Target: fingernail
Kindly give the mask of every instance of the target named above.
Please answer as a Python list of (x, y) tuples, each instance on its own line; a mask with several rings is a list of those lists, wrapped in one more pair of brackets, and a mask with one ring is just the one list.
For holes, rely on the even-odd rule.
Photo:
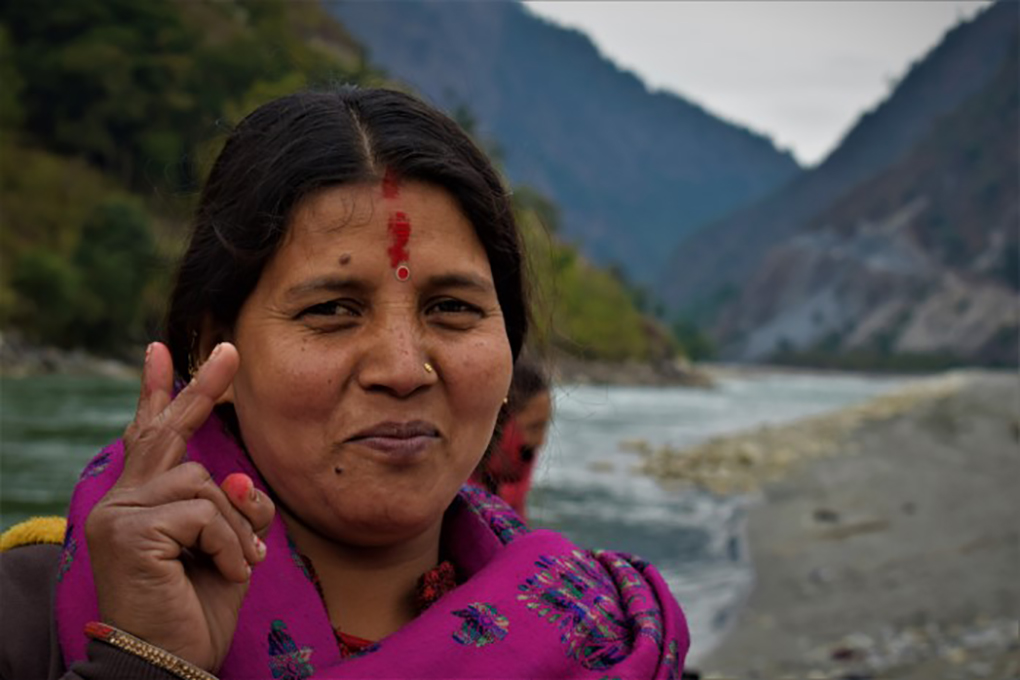
[(254, 543), (257, 555), (260, 562), (265, 559), (267, 552), (267, 547), (265, 543), (256, 535), (254, 538)]
[(249, 490), (248, 497), (249, 495), (249, 501), (254, 504), (258, 503), (258, 493), (253, 483)]
[(148, 365), (154, 346), (154, 342), (147, 345), (145, 352), (144, 360), (144, 364)]
[(242, 504), (246, 499), (250, 498), (251, 491), (253, 486), (252, 480), (245, 473), (231, 473), (223, 482), (224, 489), (236, 506)]
[(220, 343), (215, 346), (210, 355), (209, 359), (211, 360), (216, 358), (221, 351), (224, 343)]
[(246, 572), (246, 580), (250, 581), (252, 574), (252, 569), (250, 565), (246, 564), (245, 566)]

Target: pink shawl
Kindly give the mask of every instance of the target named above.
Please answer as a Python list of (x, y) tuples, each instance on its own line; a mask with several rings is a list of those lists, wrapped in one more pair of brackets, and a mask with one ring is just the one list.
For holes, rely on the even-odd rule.
[[(341, 659), (326, 610), (301, 561), (290, 544), (284, 524), (277, 515), (267, 536), (268, 560), (255, 569), (231, 648), (219, 672), (220, 678), (294, 680), (309, 678), (679, 678), (690, 640), (684, 616), (656, 568), (625, 553), (581, 550), (553, 531), (529, 531), (505, 503), (474, 486), (464, 486), (446, 516), (444, 545), (464, 582), (400, 630), (353, 658)], [(99, 617), (83, 528), (88, 512), (118, 478), (123, 466), (123, 444), (118, 440), (87, 464), (74, 491), (58, 576), (56, 614), (59, 639), (67, 667), (86, 656), (84, 624)], [(189, 442), (187, 458), (203, 463), (218, 482), (236, 470), (248, 473), (263, 492), (267, 489), (251, 462), (215, 416)]]

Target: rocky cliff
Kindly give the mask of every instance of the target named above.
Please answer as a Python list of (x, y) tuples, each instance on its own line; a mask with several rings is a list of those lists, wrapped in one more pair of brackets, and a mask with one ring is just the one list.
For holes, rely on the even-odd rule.
[(1005, 0), (948, 32), (939, 45), (914, 65), (887, 99), (874, 110), (863, 115), (832, 154), (822, 164), (802, 174), (781, 189), (752, 204), (704, 226), (680, 241), (659, 276), (657, 288), (670, 309), (681, 310), (729, 299), (746, 284), (757, 263), (768, 250), (799, 233), (811, 218), (857, 186), (887, 169), (930, 133), (940, 118), (952, 112), (982, 90), (996, 76), (1007, 56), (1016, 59), (1014, 43), (1020, 18), (1020, 4)]
[[(1003, 2), (947, 35), (946, 40), (912, 71), (899, 90), (877, 112), (865, 118), (823, 166), (802, 176), (796, 186), (697, 234), (675, 259), (670, 285), (690, 284), (679, 298), (689, 300), (700, 290), (705, 300), (716, 294), (713, 331), (727, 357), (754, 361), (778, 358), (816, 363), (854, 355), (871, 366), (893, 356), (923, 356), (947, 363), (960, 361), (1002, 365), (1016, 364), (1018, 343), (1018, 160), (1017, 61), (1017, 4)], [(906, 143), (898, 132), (913, 118), (907, 150), (893, 154)], [(875, 170), (882, 144), (893, 160)], [(864, 128), (886, 131), (869, 139)], [(851, 172), (853, 160), (871, 157)], [(942, 92), (936, 108), (933, 104), (935, 92)], [(900, 125), (885, 119), (898, 116)]]

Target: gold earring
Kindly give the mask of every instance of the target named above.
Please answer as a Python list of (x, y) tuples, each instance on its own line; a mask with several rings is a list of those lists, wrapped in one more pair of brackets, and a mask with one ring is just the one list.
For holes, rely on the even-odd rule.
[(423, 366), (425, 371), (428, 373), (434, 373), (434, 369), (432, 365), (430, 363), (426, 362), (425, 362)]

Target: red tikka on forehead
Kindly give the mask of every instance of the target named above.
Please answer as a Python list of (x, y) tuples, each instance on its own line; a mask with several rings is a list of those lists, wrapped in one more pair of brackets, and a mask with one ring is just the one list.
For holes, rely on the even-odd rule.
[[(390, 238), (390, 245), (387, 250), (396, 278), (400, 281), (407, 281), (410, 277), (408, 245), (411, 233), (411, 223), (406, 213), (398, 210), (391, 212), (388, 221), (388, 231)], [(397, 176), (391, 169), (387, 167), (382, 182), (382, 191), (384, 199), (393, 200), (399, 198), (399, 184)]]
[(396, 199), (399, 195), (399, 183), (396, 175), (391, 168), (387, 168), (382, 179), (382, 189), (383, 197), (389, 199)]
[[(387, 251), (390, 257), (390, 265), (396, 269), (397, 279), (406, 280), (410, 274), (407, 264), (409, 260), (409, 254), (407, 247), (411, 233), (411, 223), (405, 212), (397, 211), (389, 216), (388, 228), (391, 244)], [(404, 275), (400, 276), (403, 271)]]

